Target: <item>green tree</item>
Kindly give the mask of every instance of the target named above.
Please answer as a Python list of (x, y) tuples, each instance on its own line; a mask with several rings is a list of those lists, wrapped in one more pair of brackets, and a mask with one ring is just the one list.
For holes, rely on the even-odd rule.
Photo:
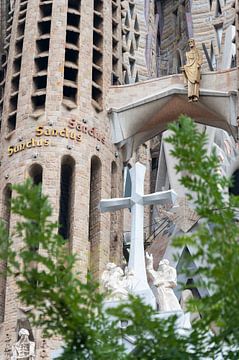
[[(35, 326), (41, 327), (46, 337), (57, 335), (62, 338), (64, 345), (64, 353), (59, 359), (69, 360), (88, 359), (96, 360), (121, 359), (159, 360), (176, 359), (215, 359), (220, 353), (223, 359), (239, 359), (239, 317), (237, 310), (239, 295), (239, 260), (238, 227), (235, 217), (236, 210), (239, 206), (237, 198), (227, 196), (224, 190), (229, 187), (230, 181), (218, 173), (219, 164), (216, 154), (207, 155), (205, 134), (199, 132), (191, 119), (181, 115), (180, 120), (170, 126), (171, 134), (168, 140), (174, 147), (173, 154), (178, 161), (177, 170), (183, 172), (182, 183), (190, 192), (195, 194), (194, 200), (197, 212), (203, 221), (197, 232), (189, 236), (183, 236), (175, 240), (175, 246), (192, 245), (195, 250), (193, 257), (200, 265), (190, 276), (200, 274), (201, 282), (193, 286), (208, 287), (211, 295), (201, 299), (193, 299), (189, 305), (190, 309), (200, 311), (201, 319), (194, 323), (191, 332), (186, 336), (177, 330), (176, 317), (165, 319), (159, 319), (157, 313), (151, 308), (143, 304), (140, 299), (131, 297), (128, 303), (123, 303), (117, 308), (105, 310), (103, 304), (104, 295), (97, 291), (97, 285), (89, 275), (87, 282), (80, 281), (79, 274), (75, 272), (77, 256), (69, 252), (63, 239), (57, 233), (57, 224), (50, 222), (51, 208), (46, 197), (29, 181), (22, 185), (13, 185), (17, 195), (12, 201), (12, 212), (18, 215), (19, 219), (13, 236), (22, 239), (22, 248), (16, 253), (12, 239), (8, 237), (3, 222), (0, 226), (0, 259), (8, 259), (8, 276), (15, 276), (19, 291), (19, 299), (28, 306), (33, 306), (35, 310), (31, 312), (30, 319)], [(121, 341), (125, 335), (134, 339), (134, 351), (128, 355)], [(119, 326), (122, 320), (129, 324), (124, 328)], [(211, 332), (212, 327), (217, 331)]]

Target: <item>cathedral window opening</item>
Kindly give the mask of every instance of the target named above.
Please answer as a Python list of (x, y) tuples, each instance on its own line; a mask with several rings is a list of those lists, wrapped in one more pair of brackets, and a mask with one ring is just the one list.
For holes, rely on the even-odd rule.
[(77, 89), (69, 86), (64, 85), (63, 90), (63, 97), (65, 100), (69, 100), (75, 103), (76, 103), (77, 98), (76, 97), (77, 93)]
[(123, 56), (122, 59), (122, 73), (124, 80), (124, 84), (134, 83), (139, 80), (139, 75), (138, 70), (136, 64), (136, 52), (139, 46), (140, 33), (139, 26), (138, 17), (135, 10), (135, 3), (133, 0), (124, 6), (124, 10), (121, 14), (122, 28), (122, 42), (123, 40), (122, 49)]
[(98, 112), (102, 110), (103, 92), (103, 0), (94, 0), (93, 15), (93, 49), (92, 80), (92, 94), (91, 92), (92, 100), (92, 104)]
[(66, 42), (70, 44), (72, 44), (78, 46), (79, 38), (79, 33), (78, 33), (74, 31), (67, 30), (66, 33)]
[(216, 70), (217, 68), (216, 58), (215, 55), (213, 45), (211, 41), (210, 53), (210, 57), (211, 63), (213, 70)]
[(13, 70), (14, 74), (17, 73), (19, 73), (21, 68), (21, 56), (18, 56), (17, 58), (16, 56), (13, 62)]
[(103, 27), (102, 16), (100, 12), (99, 14), (97, 13), (96, 12), (93, 20), (94, 22), (93, 24), (94, 28), (102, 31)]
[(27, 4), (28, 2), (24, 0), (22, 0), (20, 3), (20, 10), (26, 10), (27, 8)]
[(68, 11), (67, 16), (67, 22), (68, 26), (71, 26), (76, 28), (77, 29), (79, 28), (80, 24), (80, 15), (72, 13), (69, 13)]
[[(102, 91), (99, 85), (98, 87), (97, 84), (94, 84), (92, 87), (92, 99), (98, 103), (101, 103), (102, 99)], [(101, 110), (101, 107), (97, 107), (98, 110)]]
[(133, 76), (135, 67), (136, 60), (133, 58), (129, 58), (130, 71), (132, 77)]
[(99, 260), (99, 244), (100, 222), (100, 211), (98, 205), (101, 198), (102, 174), (102, 167), (101, 162), (99, 158), (94, 155), (91, 160), (90, 179), (90, 189), (89, 212), (89, 231), (90, 253), (90, 269), (93, 274), (97, 271)]
[(25, 22), (21, 23), (19, 23), (17, 29), (19, 36), (20, 36), (24, 35), (25, 29)]
[(16, 112), (15, 110), (12, 114), (11, 112), (8, 118), (8, 122), (7, 125), (8, 129), (8, 133), (9, 133), (15, 130), (16, 126)]
[(100, 31), (96, 31), (96, 28), (93, 33), (93, 43), (97, 49), (98, 48), (101, 49), (103, 45), (103, 39), (102, 32)]
[(101, 52), (97, 51), (95, 50), (97, 49), (93, 49), (93, 63), (97, 66), (99, 66), (99, 68), (102, 68), (103, 57)]
[(19, 20), (21, 20), (25, 19), (26, 15), (26, 9), (22, 10), (19, 12)]
[(61, 169), (60, 198), (59, 221), (59, 228), (58, 233), (66, 240), (71, 238), (71, 231), (72, 221), (71, 221), (73, 205), (74, 181), (74, 176), (75, 162), (73, 158), (69, 156), (64, 156), (62, 160)]
[(120, 84), (120, 70), (121, 68), (119, 58), (120, 60), (120, 45), (119, 47), (120, 39), (120, 32), (119, 23), (118, 19), (120, 18), (120, 6), (117, 0), (112, 0), (112, 72), (111, 81), (112, 85), (116, 85)]
[(179, 14), (179, 10), (177, 7), (173, 12), (173, 20), (174, 24), (175, 34), (177, 37), (180, 36), (180, 27)]
[(34, 96), (32, 96), (32, 102), (34, 106), (34, 110), (35, 108), (36, 110), (40, 108), (43, 108), (45, 104), (46, 98), (46, 94), (37, 94)]
[(18, 93), (14, 93), (11, 95), (10, 102), (10, 110), (11, 112), (15, 110), (17, 108), (18, 98)]
[(218, 17), (222, 15), (222, 11), (221, 7), (220, 0), (216, 0), (216, 6), (215, 17)]
[(94, 11), (95, 13), (98, 12), (102, 14), (103, 10), (103, 0), (94, 0)]
[(222, 23), (215, 26), (216, 36), (218, 48), (219, 52), (221, 49), (222, 36), (223, 30), (223, 24)]
[(1, 58), (1, 62), (2, 66), (6, 63), (7, 59), (7, 55), (6, 54), (2, 54)]
[[(12, 194), (11, 185), (9, 184), (4, 188), (3, 193), (3, 203), (2, 201), (3, 208), (2, 215), (2, 219), (5, 224), (7, 232), (9, 235), (10, 227), (11, 207), (11, 202)], [(0, 323), (4, 322), (5, 307), (6, 289), (6, 283), (7, 279), (6, 276), (2, 272), (1, 276), (0, 287)], [(0, 271), (3, 272), (6, 270), (7, 266), (7, 261), (1, 261), (0, 264)]]
[(32, 179), (34, 185), (37, 185), (42, 184), (43, 170), (41, 165), (37, 164), (33, 164), (30, 168), (29, 171), (29, 175)]
[[(33, 164), (30, 168), (29, 171), (29, 175), (31, 178), (34, 186), (35, 185), (40, 185), (39, 191), (40, 191), (39, 195), (41, 195), (42, 185), (43, 169), (41, 165), (37, 164)], [(38, 252), (39, 248), (39, 243), (36, 243), (30, 248), (32, 252)], [(36, 264), (33, 262), (31, 267), (32, 269), (36, 268)], [(37, 284), (38, 283), (34, 282), (35, 286), (37, 286)]]
[(11, 90), (9, 102), (9, 108), (10, 114), (8, 117), (8, 121), (7, 126), (8, 132), (15, 130), (17, 123), (17, 117), (18, 97), (20, 77), (21, 64), (23, 48), (24, 37), (27, 6), (28, 5), (27, 1), (21, 1), (20, 4), (18, 19), (17, 34), (15, 42), (14, 56), (13, 67), (13, 73), (11, 83)]
[(37, 72), (44, 71), (44, 70), (47, 71), (48, 63), (48, 56), (47, 55), (43, 56), (35, 57), (34, 62), (35, 60), (35, 64), (36, 70)]
[(177, 74), (181, 73), (182, 62), (180, 53), (178, 50), (176, 53), (176, 72)]
[(80, 15), (81, 1), (72, 0), (68, 0), (67, 18), (66, 37), (65, 60), (64, 73), (63, 96), (63, 104), (68, 108), (72, 108), (76, 107), (77, 102), (78, 86), (78, 70), (79, 50), (79, 46), (80, 32), (79, 28), (80, 24)]
[(38, 37), (36, 41), (36, 51), (34, 59), (35, 67), (35, 71), (33, 77), (33, 87), (34, 91), (31, 98), (32, 102), (33, 111), (39, 111), (40, 114), (45, 107), (46, 98), (47, 78), (48, 58), (49, 54), (50, 40), (51, 25), (52, 5), (52, 1), (46, 1), (48, 2), (41, 1), (39, 5), (39, 19), (37, 23), (38, 27)]
[[(130, 50), (129, 51), (130, 55), (134, 56), (135, 54), (134, 48), (133, 41), (131, 41)], [(129, 62), (131, 62), (135, 63), (135, 59), (130, 59), (129, 57)]]
[(71, 81), (75, 82), (77, 81), (78, 71), (78, 70), (74, 68), (68, 67), (65, 66), (64, 71), (64, 78)]
[(73, 49), (69, 48), (66, 48), (65, 51), (65, 62), (69, 62), (74, 64), (77, 65), (78, 63), (78, 50)]
[(44, 89), (46, 88), (47, 80), (47, 76), (45, 75), (43, 76), (35, 76), (33, 80), (34, 82), (35, 89)]
[(74, 9), (80, 11), (81, 1), (77, 0), (68, 0), (68, 7), (72, 9)]
[(129, 1), (129, 8), (131, 17), (132, 19), (134, 15), (135, 5), (134, 3), (130, 3)]
[(135, 33), (135, 39), (136, 49), (137, 51), (139, 46), (140, 34), (138, 33), (139, 34)]
[(38, 31), (40, 35), (50, 34), (51, 26), (51, 22), (49, 19), (48, 21), (40, 22), (38, 22)]
[(118, 44), (119, 42), (114, 36), (112, 39), (112, 47), (113, 53), (117, 53), (118, 48)]
[(97, 68), (94, 64), (93, 69), (93, 76), (97, 83), (97, 84), (102, 85), (102, 69), (98, 67)]
[(23, 38), (22, 36), (19, 40), (18, 38), (15, 44), (15, 53), (16, 55), (21, 54), (22, 54), (23, 44)]
[(52, 13), (52, 2), (49, 2), (49, 1), (45, 3), (40, 3), (40, 15), (41, 19), (48, 18), (46, 17), (51, 17)]
[(139, 28), (138, 18), (136, 14), (135, 18), (134, 27), (134, 31), (139, 34), (140, 29)]
[(45, 38), (47, 39), (43, 38), (45, 39), (39, 39), (36, 41), (37, 51), (38, 53), (42, 53), (50, 51), (49, 50), (49, 48), (50, 38)]

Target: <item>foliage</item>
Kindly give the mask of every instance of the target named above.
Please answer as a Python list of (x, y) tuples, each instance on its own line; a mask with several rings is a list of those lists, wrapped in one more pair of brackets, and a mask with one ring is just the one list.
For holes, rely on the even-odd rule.
[[(118, 343), (119, 331), (114, 322), (109, 322), (102, 308), (102, 296), (97, 290), (97, 285), (89, 276), (87, 283), (80, 281), (79, 276), (74, 270), (77, 256), (70, 254), (62, 237), (57, 234), (58, 225), (48, 220), (51, 215), (51, 209), (46, 196), (42, 195), (39, 186), (33, 186), (29, 180), (25, 184), (12, 187), (19, 195), (12, 200), (12, 212), (20, 216), (21, 220), (17, 222), (14, 237), (23, 239), (24, 246), (17, 251), (17, 257), (13, 249), (14, 241), (10, 241), (8, 264), (8, 268), (11, 274), (16, 276), (16, 280), (19, 290), (19, 298), (28, 306), (33, 306), (37, 311), (31, 313), (31, 317), (34, 324), (42, 328), (45, 336), (59, 335), (63, 339), (66, 349), (62, 359), (109, 359), (109, 354), (113, 351), (121, 353), (122, 346)], [(6, 239), (6, 235), (2, 235), (0, 239)]]
[[(65, 346), (64, 353), (59, 359), (66, 360), (90, 359), (94, 360), (113, 359), (165, 360), (170, 359), (215, 359), (218, 353), (225, 359), (239, 359), (239, 316), (237, 310), (239, 294), (239, 272), (238, 261), (239, 257), (238, 228), (235, 218), (235, 209), (238, 205), (238, 200), (233, 197), (228, 197), (224, 190), (230, 185), (229, 180), (219, 174), (219, 163), (215, 153), (209, 156), (206, 149), (207, 140), (204, 134), (197, 131), (193, 121), (182, 115), (178, 122), (170, 126), (171, 134), (168, 140), (173, 146), (173, 154), (178, 161), (177, 170), (184, 174), (181, 180), (190, 193), (189, 197), (194, 201), (197, 211), (203, 221), (196, 232), (189, 236), (183, 236), (176, 240), (175, 245), (180, 247), (187, 245), (194, 247), (193, 259), (199, 265), (194, 275), (200, 275), (200, 283), (194, 285), (208, 287), (211, 296), (190, 302), (191, 310), (200, 312), (202, 318), (195, 323), (192, 330), (188, 336), (177, 330), (177, 317), (165, 319), (159, 318), (157, 313), (137, 298), (130, 298), (129, 303), (122, 303), (119, 307), (108, 310), (104, 309), (103, 300), (104, 296), (97, 290), (97, 285), (89, 276), (86, 282), (82, 282), (79, 275), (75, 270), (77, 266), (77, 256), (69, 252), (65, 242), (57, 232), (58, 224), (50, 222), (51, 208), (46, 197), (41, 192), (39, 187), (33, 186), (29, 180), (24, 185), (13, 185), (17, 195), (12, 201), (12, 211), (19, 218), (13, 234), (13, 239), (9, 239), (3, 223), (0, 227), (0, 259), (8, 259), (8, 271), (10, 276), (15, 276), (19, 291), (19, 299), (28, 306), (33, 306), (35, 310), (30, 313), (32, 323), (42, 328), (46, 337), (57, 335), (61, 337)], [(128, 355), (120, 340), (124, 335), (134, 340), (134, 351)], [(22, 248), (17, 248), (15, 239), (22, 239)], [(119, 326), (123, 320), (129, 325), (125, 327)]]
[[(239, 206), (238, 197), (228, 195), (228, 189), (231, 184), (230, 180), (220, 174), (219, 161), (215, 151), (211, 155), (207, 154), (206, 144), (207, 139), (204, 133), (200, 133), (191, 119), (181, 115), (178, 123), (172, 124), (170, 128), (173, 134), (166, 140), (173, 145), (172, 155), (178, 160), (176, 170), (183, 172), (181, 182), (190, 193), (188, 198), (192, 199), (192, 194), (197, 213), (203, 218), (203, 223), (194, 234), (177, 239), (176, 244), (180, 246), (191, 244), (194, 248), (194, 261), (199, 265), (194, 274), (199, 274), (202, 280), (196, 285), (209, 288), (210, 295), (194, 303), (202, 316), (202, 320), (197, 323), (195, 331), (205, 334), (212, 325), (216, 330), (214, 336), (207, 340), (210, 344), (210, 351), (214, 356), (218, 352), (222, 354), (223, 358), (234, 359), (239, 359), (239, 316), (236, 310), (239, 296), (239, 270), (238, 266), (239, 252), (239, 228), (236, 219), (236, 210)], [(233, 348), (233, 352), (229, 348)]]

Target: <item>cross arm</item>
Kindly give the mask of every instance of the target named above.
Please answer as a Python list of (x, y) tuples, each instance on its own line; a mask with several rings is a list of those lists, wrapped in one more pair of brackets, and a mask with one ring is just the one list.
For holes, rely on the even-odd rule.
[(152, 194), (144, 195), (143, 198), (143, 205), (157, 205), (155, 204), (164, 205), (168, 205), (172, 206), (174, 205), (176, 201), (177, 195), (174, 190), (169, 190), (167, 191), (157, 192)]
[(101, 212), (109, 212), (119, 210), (125, 208), (130, 208), (131, 206), (131, 201), (129, 197), (125, 198), (120, 198), (108, 199), (104, 199), (100, 201), (99, 206)]

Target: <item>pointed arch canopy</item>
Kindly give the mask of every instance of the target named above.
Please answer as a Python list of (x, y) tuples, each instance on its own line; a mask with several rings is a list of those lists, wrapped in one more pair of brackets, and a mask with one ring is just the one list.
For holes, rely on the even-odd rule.
[(187, 90), (183, 85), (183, 80), (181, 75), (175, 75), (144, 82), (137, 84), (137, 88), (133, 88), (129, 86), (122, 86), (115, 90), (112, 88), (113, 101), (111, 102), (113, 106), (108, 112), (111, 124), (113, 142), (121, 148), (125, 161), (131, 157), (133, 152), (138, 146), (161, 132), (165, 131), (169, 123), (178, 119), (181, 114), (189, 116), (199, 123), (224, 129), (230, 134), (236, 136), (237, 100), (236, 85), (229, 72), (221, 73), (212, 72), (202, 80), (203, 89), (201, 87), (199, 103), (188, 103)]

